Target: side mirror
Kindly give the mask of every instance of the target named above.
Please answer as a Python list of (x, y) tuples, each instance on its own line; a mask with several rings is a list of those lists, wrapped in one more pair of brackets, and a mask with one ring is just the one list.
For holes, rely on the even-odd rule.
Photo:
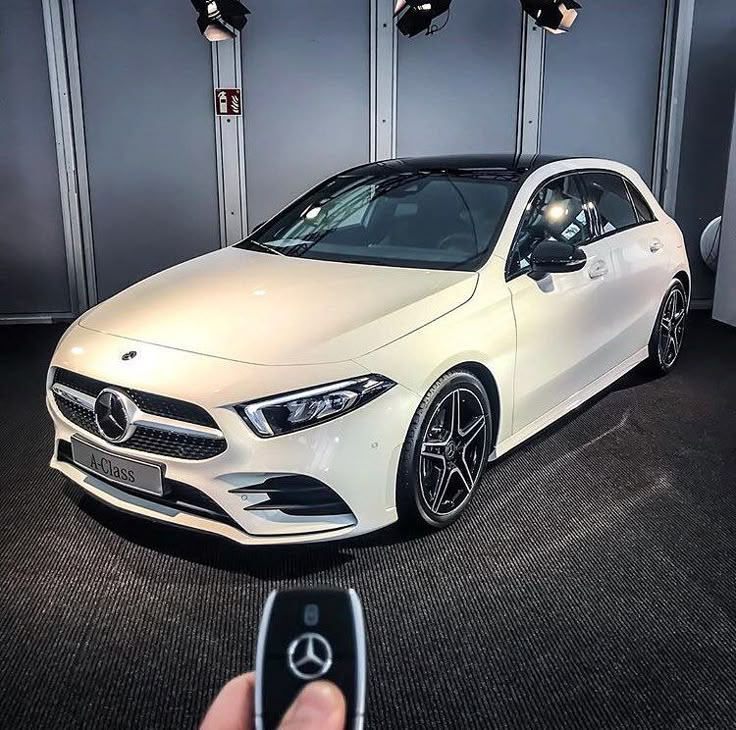
[(578, 271), (586, 265), (587, 257), (582, 249), (572, 244), (558, 241), (542, 241), (535, 248), (531, 257), (531, 274), (533, 278), (539, 278), (550, 273), (561, 273)]

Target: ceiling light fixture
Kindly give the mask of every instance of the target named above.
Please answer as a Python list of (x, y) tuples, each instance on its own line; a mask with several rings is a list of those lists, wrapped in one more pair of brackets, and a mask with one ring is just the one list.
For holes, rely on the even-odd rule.
[(451, 0), (397, 0), (395, 7), (394, 14), (397, 18), (397, 29), (405, 36), (412, 37), (424, 32), (428, 35), (432, 34), (445, 27), (447, 20), (440, 28), (433, 24), (434, 20), (445, 13), (448, 13), (448, 21)]
[(536, 21), (536, 25), (551, 33), (558, 34), (568, 32), (577, 18), (578, 11), (582, 6), (573, 0), (521, 0), (522, 9)]
[(247, 22), (247, 16), (251, 13), (244, 5), (237, 0), (191, 0), (192, 4), (199, 14), (197, 24), (203, 36), (211, 42), (234, 39), (235, 35), (234, 29), (241, 32)]

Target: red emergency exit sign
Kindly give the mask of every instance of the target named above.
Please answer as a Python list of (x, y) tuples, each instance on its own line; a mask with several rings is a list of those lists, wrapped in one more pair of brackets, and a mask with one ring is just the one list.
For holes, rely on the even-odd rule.
[(216, 88), (214, 97), (215, 103), (215, 111), (217, 116), (240, 116), (242, 112), (241, 109), (241, 90), (238, 88)]

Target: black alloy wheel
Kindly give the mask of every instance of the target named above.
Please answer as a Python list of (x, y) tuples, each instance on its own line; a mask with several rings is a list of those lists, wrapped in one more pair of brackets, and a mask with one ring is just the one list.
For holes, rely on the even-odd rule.
[(662, 303), (658, 317), (649, 345), (649, 355), (648, 364), (655, 373), (662, 374), (669, 372), (673, 367), (681, 351), (685, 330), (687, 311), (687, 296), (681, 281), (675, 280), (667, 292)]
[(491, 431), (491, 411), (488, 397), (482, 383), (468, 371), (451, 371), (437, 381), (422, 401), (412, 422), (402, 454), (397, 487), (397, 503), (401, 521), (437, 528), (443, 527), (455, 521), (466, 507), (475, 491), (487, 462)]

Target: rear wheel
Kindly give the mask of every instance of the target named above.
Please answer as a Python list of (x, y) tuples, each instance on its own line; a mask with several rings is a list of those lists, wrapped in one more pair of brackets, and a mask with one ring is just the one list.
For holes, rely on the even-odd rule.
[(681, 350), (684, 337), (687, 311), (687, 296), (683, 285), (679, 280), (675, 280), (664, 297), (649, 345), (649, 357), (647, 362), (650, 370), (657, 374), (665, 374), (673, 368)]
[(455, 521), (466, 508), (479, 482), (487, 460), (491, 429), (491, 411), (488, 396), (481, 382), (470, 372), (459, 370), (447, 373), (434, 384), (420, 405), (412, 421), (402, 452), (397, 482), (397, 505), (401, 522), (431, 528), (441, 528)]

